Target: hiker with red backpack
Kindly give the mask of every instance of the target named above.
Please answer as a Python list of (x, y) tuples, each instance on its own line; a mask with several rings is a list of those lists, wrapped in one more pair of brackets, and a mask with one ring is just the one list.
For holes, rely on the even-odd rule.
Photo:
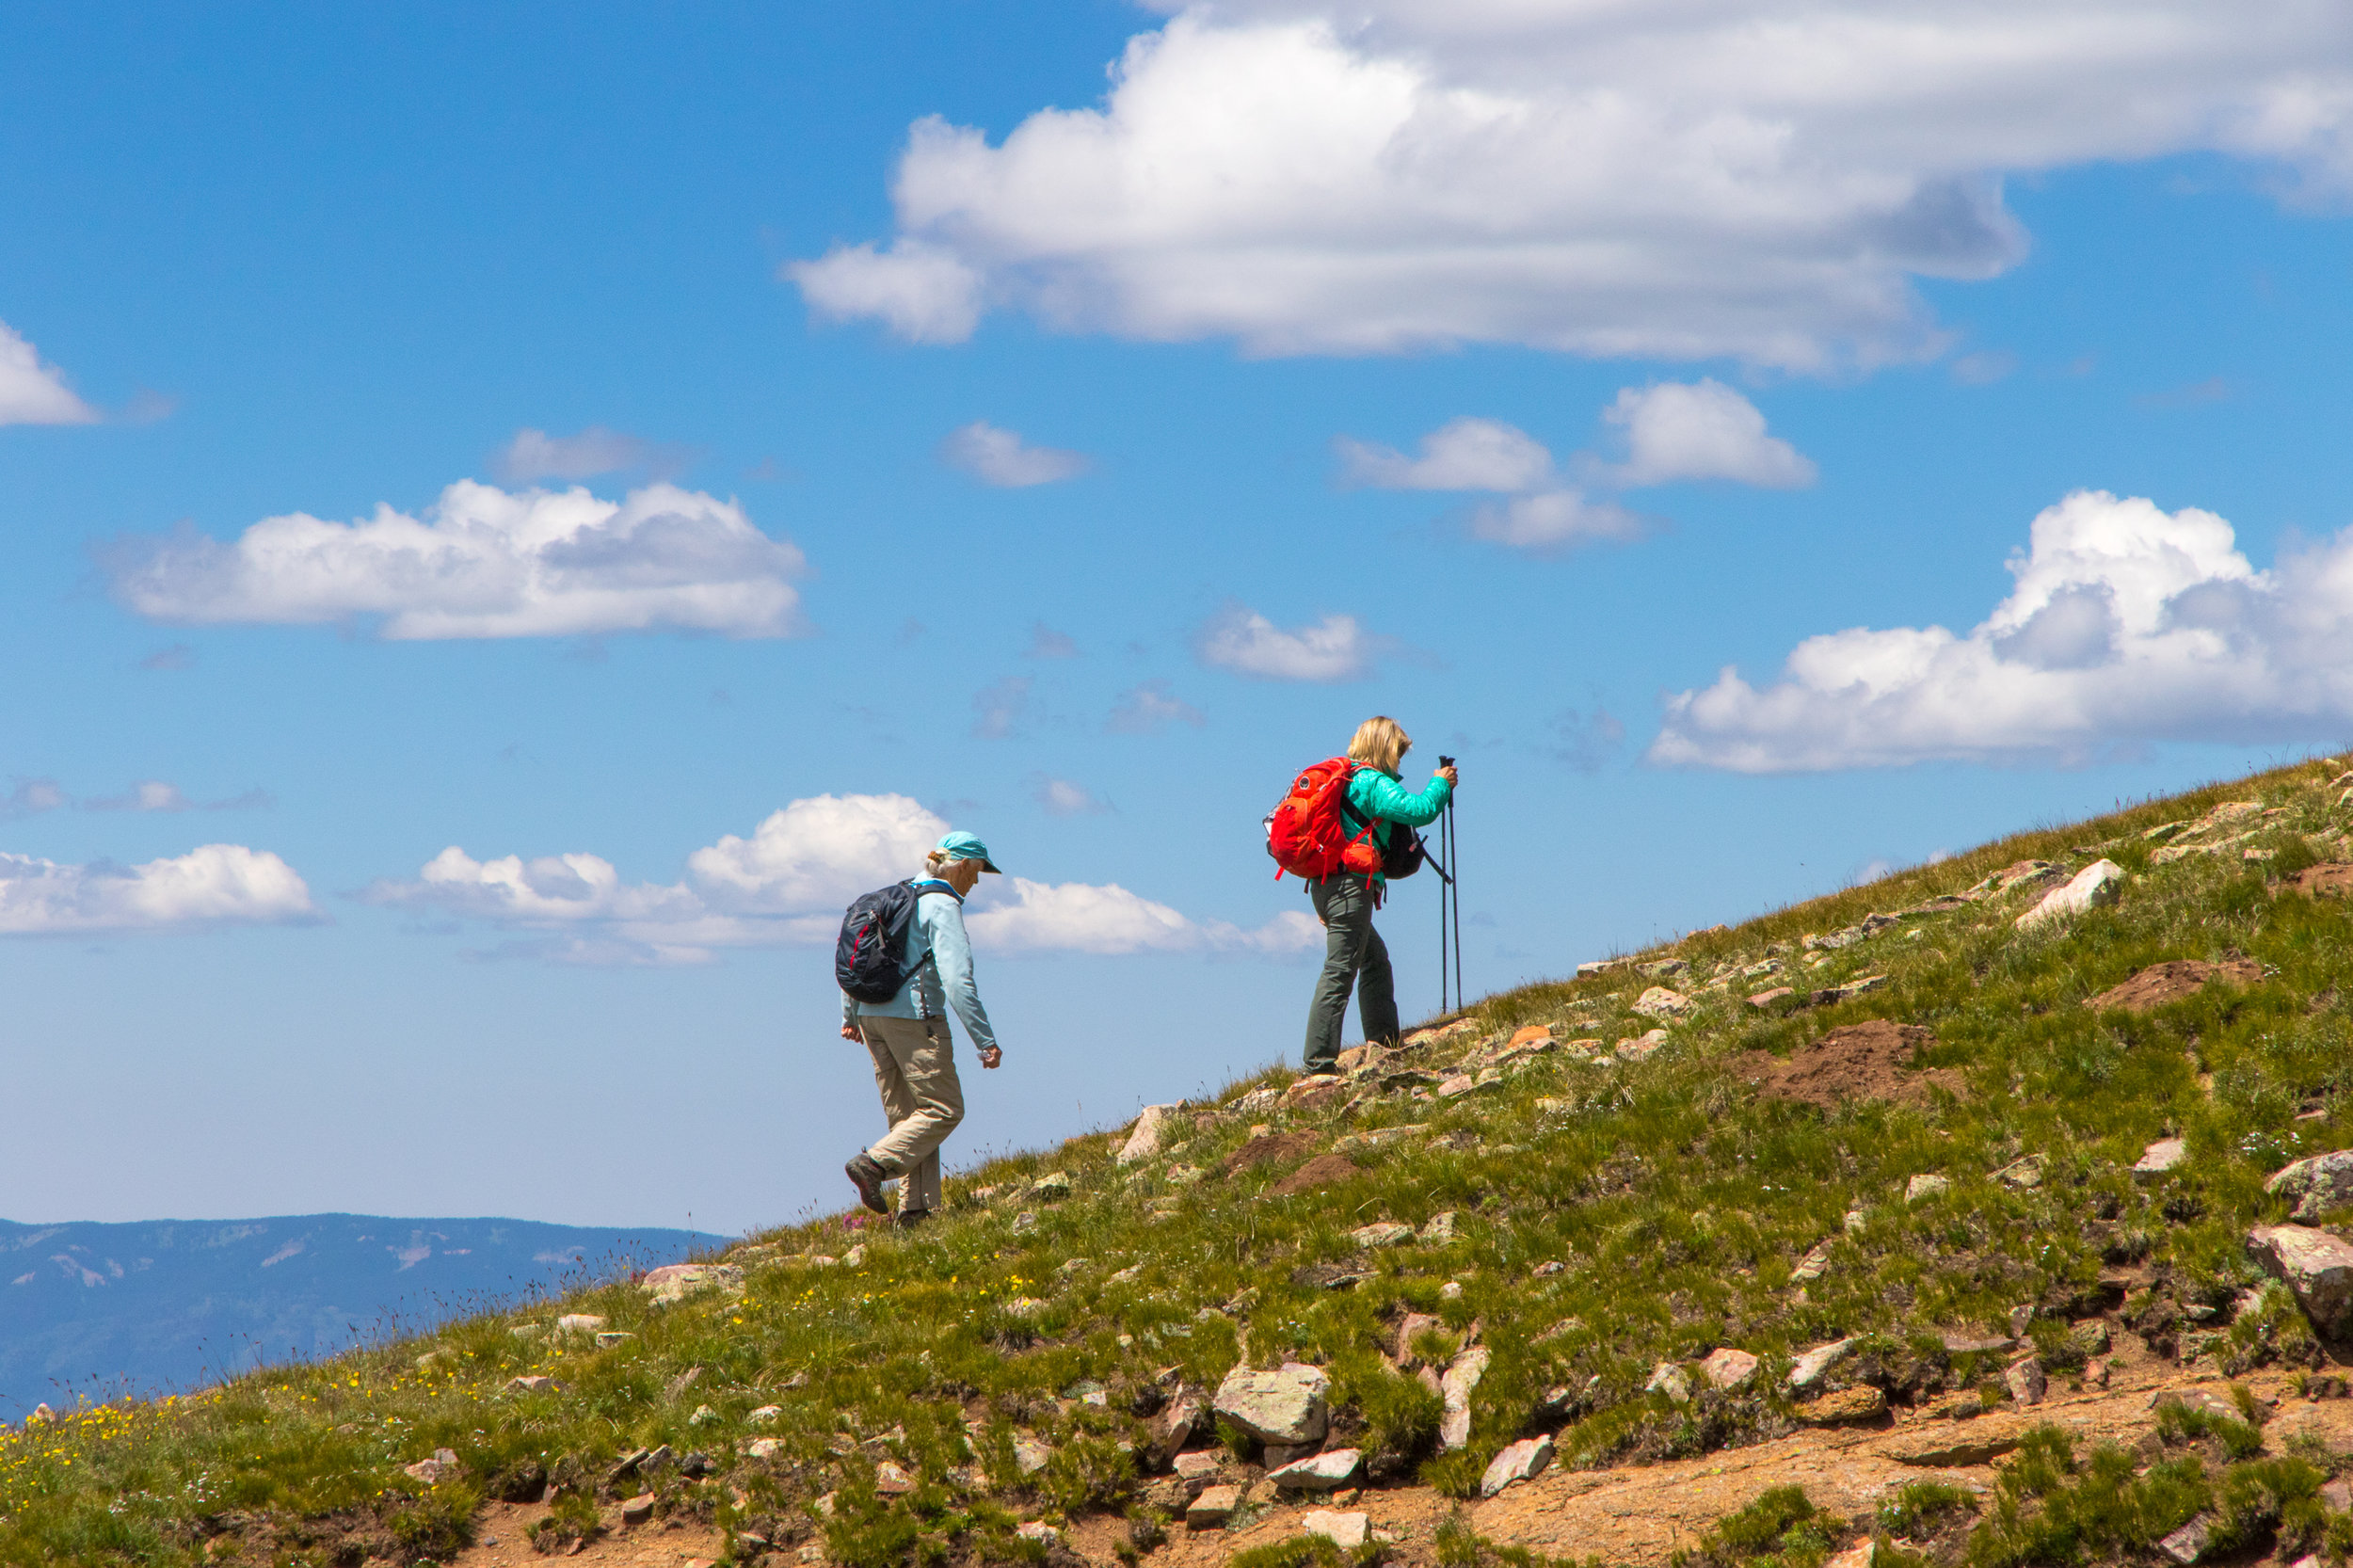
[(961, 906), (982, 874), (999, 872), (977, 836), (962, 831), (948, 833), (927, 858), (926, 875), (861, 895), (845, 916), (837, 947), (836, 973), (843, 993), (841, 1035), (869, 1048), (890, 1130), (846, 1163), (845, 1173), (870, 1210), (890, 1212), (881, 1186), (893, 1176), (901, 1178), (898, 1226), (920, 1225), (941, 1202), (939, 1146), (964, 1117), (964, 1104), (946, 1013), (952, 1006), (986, 1069), (998, 1068), (1002, 1056), (977, 992)]
[(1422, 860), (1417, 829), (1437, 820), (1449, 802), (1459, 773), (1447, 759), (1422, 792), (1406, 790), (1397, 769), (1413, 743), (1395, 720), (1378, 715), (1360, 725), (1345, 755), (1305, 769), (1268, 823), (1270, 851), (1283, 870), (1302, 876), (1327, 935), (1327, 957), (1314, 994), (1305, 1032), (1305, 1065), (1307, 1074), (1337, 1073), (1344, 1016), (1353, 989), (1366, 1041), (1393, 1042), (1400, 1033), (1392, 970), (1385, 945), (1371, 922), (1391, 876), (1411, 874)]

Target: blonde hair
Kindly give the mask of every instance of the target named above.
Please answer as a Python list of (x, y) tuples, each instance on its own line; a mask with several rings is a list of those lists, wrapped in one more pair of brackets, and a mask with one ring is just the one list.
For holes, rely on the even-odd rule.
[(1388, 773), (1395, 773), (1411, 743), (1401, 726), (1385, 715), (1375, 715), (1359, 726), (1347, 749), (1348, 758)]

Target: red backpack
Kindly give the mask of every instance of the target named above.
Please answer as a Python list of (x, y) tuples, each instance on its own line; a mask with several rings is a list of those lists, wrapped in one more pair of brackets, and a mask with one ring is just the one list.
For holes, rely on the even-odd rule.
[(1265, 820), (1268, 852), (1278, 865), (1277, 879), (1286, 872), (1309, 880), (1331, 877), (1344, 871), (1371, 875), (1382, 871), (1383, 850), (1373, 837), (1376, 823), (1369, 823), (1352, 837), (1341, 810), (1351, 781), (1361, 764), (1344, 758), (1334, 758), (1314, 764), (1300, 774), (1285, 797)]

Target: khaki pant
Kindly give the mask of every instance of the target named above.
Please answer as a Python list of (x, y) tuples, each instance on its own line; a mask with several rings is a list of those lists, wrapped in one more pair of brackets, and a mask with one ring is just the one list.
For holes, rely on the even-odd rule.
[(859, 1018), (858, 1028), (873, 1060), (876, 1080), (891, 1130), (866, 1152), (885, 1171), (902, 1177), (899, 1206), (902, 1212), (937, 1208), (941, 1203), (939, 1146), (964, 1117), (964, 1099), (952, 1055), (952, 1036), (945, 1018), (913, 1019), (872, 1016)]

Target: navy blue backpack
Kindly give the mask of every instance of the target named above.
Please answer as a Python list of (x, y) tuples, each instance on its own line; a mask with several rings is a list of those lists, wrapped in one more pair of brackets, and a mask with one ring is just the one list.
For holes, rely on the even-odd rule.
[(888, 1002), (904, 988), (916, 970), (904, 962), (907, 936), (920, 896), (925, 893), (955, 893), (946, 883), (931, 881), (919, 886), (901, 881), (859, 896), (847, 909), (838, 938), (835, 968), (839, 986), (856, 1001), (876, 1004)]

